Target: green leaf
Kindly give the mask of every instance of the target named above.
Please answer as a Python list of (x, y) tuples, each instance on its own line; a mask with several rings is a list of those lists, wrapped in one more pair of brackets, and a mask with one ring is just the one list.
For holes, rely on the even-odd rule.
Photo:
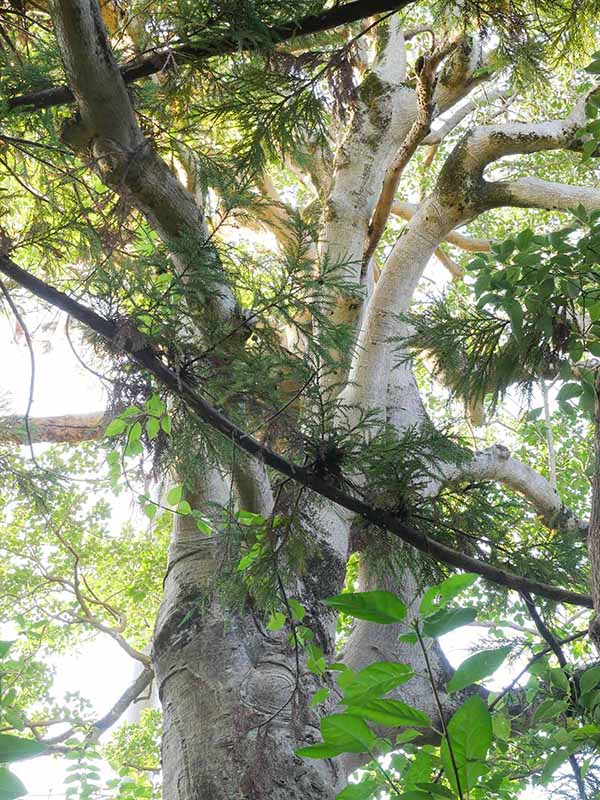
[(149, 439), (152, 440), (157, 436), (160, 429), (160, 424), (159, 420), (155, 417), (149, 417), (146, 422), (146, 429)]
[(425, 618), (423, 625), (423, 634), (429, 637), (436, 638), (457, 628), (470, 623), (475, 620), (477, 613), (477, 609), (473, 607), (465, 607), (461, 608), (443, 609)]
[(394, 726), (409, 725), (415, 727), (425, 727), (431, 725), (431, 721), (426, 714), (398, 700), (390, 699), (383, 699), (379, 700), (373, 700), (366, 704), (359, 706), (349, 706), (348, 712), (377, 723), (388, 726)]
[(171, 433), (172, 428), (171, 419), (167, 416), (162, 416), (160, 422), (160, 424), (163, 431), (165, 433), (168, 435)]
[(450, 798), (450, 800), (454, 800), (455, 796), (450, 790), (443, 786), (437, 783), (418, 783), (417, 787), (423, 790), (429, 792), (433, 796), (445, 798)]
[(0, 640), (0, 659), (6, 657), (15, 640)]
[(37, 756), (47, 751), (46, 746), (30, 739), (26, 739), (7, 734), (0, 734), (0, 763), (8, 763)]
[(266, 524), (266, 518), (261, 515), (249, 511), (241, 510), (237, 512), (237, 519), (240, 524), (251, 526), (258, 526)]
[[(491, 716), (486, 704), (480, 696), (474, 694), (458, 709), (448, 724), (448, 732), (456, 765), (461, 788), (463, 793), (473, 788), (478, 778), (489, 769), (485, 762), (488, 749), (493, 739)], [(447, 739), (444, 737), (441, 747), (441, 757), (445, 775), (454, 790), (458, 788)]]
[(122, 419), (117, 417), (110, 422), (105, 431), (105, 436), (116, 436), (121, 434), (125, 431), (126, 427), (126, 422)]
[(502, 741), (508, 741), (510, 737), (511, 727), (510, 719), (504, 714), (500, 712), (496, 712), (492, 718), (492, 724), (494, 736)]
[(580, 685), (581, 693), (584, 694), (597, 686), (600, 682), (600, 667), (594, 667), (587, 670), (580, 676)]
[(550, 698), (540, 703), (533, 716), (532, 721), (535, 723), (550, 719), (554, 719), (564, 712), (568, 706), (567, 700), (554, 700)]
[(177, 506), (181, 502), (183, 493), (183, 487), (180, 483), (172, 487), (169, 491), (167, 495), (167, 503), (172, 506)]
[(381, 789), (380, 785), (374, 781), (370, 780), (366, 780), (356, 784), (350, 784), (337, 795), (335, 800), (369, 800), (377, 791)]
[(288, 604), (294, 620), (301, 622), (304, 618), (306, 610), (302, 604), (298, 601), (294, 599), (289, 599)]
[(201, 516), (196, 516), (195, 514), (196, 525), (199, 530), (207, 536), (211, 536), (213, 531), (211, 526), (209, 522)]
[(347, 713), (329, 715), (322, 718), (320, 723), (321, 731), (325, 744), (338, 748), (343, 748), (343, 752), (350, 752), (359, 753), (366, 752), (375, 744), (377, 737), (364, 721)]
[(395, 594), (385, 591), (370, 591), (372, 592), (344, 593), (324, 600), (327, 605), (353, 617), (381, 624), (392, 624), (402, 621), (406, 615), (406, 606)]
[(421, 615), (427, 615), (439, 610), (443, 607), (461, 592), (473, 584), (477, 580), (478, 576), (472, 573), (461, 573), (452, 576), (437, 585), (430, 587), (424, 595), (421, 601), (419, 610)]
[(542, 784), (547, 785), (556, 771), (569, 757), (569, 753), (567, 749), (561, 748), (550, 755), (547, 759), (542, 770), (541, 780)]
[(447, 688), (449, 692), (456, 692), (493, 674), (502, 664), (511, 650), (511, 646), (507, 645), (496, 649), (482, 651), (471, 656), (464, 661), (458, 668), (448, 684)]
[(274, 631), (278, 631), (285, 625), (286, 621), (286, 617), (283, 613), (279, 612), (274, 612), (271, 616), (266, 626), (269, 630)]
[(153, 394), (145, 404), (145, 407), (148, 412), (149, 413), (156, 417), (160, 417), (165, 411), (165, 406), (159, 394)]
[(329, 696), (330, 691), (327, 687), (323, 687), (315, 692), (312, 697), (310, 701), (310, 706), (314, 707), (321, 704), (327, 700)]
[(362, 705), (380, 697), (413, 677), (414, 672), (408, 665), (391, 662), (380, 661), (371, 664), (359, 672), (345, 689), (343, 702), (349, 705)]
[(129, 431), (129, 440), (130, 444), (135, 443), (133, 442), (138, 442), (141, 437), (142, 431), (142, 427), (140, 422), (136, 421), (131, 427)]
[(295, 750), (295, 754), (301, 757), (315, 759), (332, 758), (345, 752), (345, 748), (334, 747), (327, 744), (316, 744)]
[(5, 767), (0, 767), (0, 800), (13, 800), (26, 794), (28, 794), (26, 788), (17, 776), (12, 773)]
[(572, 382), (564, 384), (559, 391), (557, 397), (559, 401), (565, 401), (574, 397), (578, 397), (582, 393), (582, 389), (581, 384)]
[(564, 671), (560, 668), (554, 668), (550, 670), (550, 680), (553, 686), (565, 692), (565, 693), (569, 691), (569, 681)]

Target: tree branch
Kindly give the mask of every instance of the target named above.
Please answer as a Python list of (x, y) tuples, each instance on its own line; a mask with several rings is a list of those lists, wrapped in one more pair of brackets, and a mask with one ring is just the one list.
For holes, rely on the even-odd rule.
[(526, 177), (510, 181), (499, 181), (491, 184), (490, 196), (500, 205), (507, 206), (553, 210), (565, 210), (582, 205), (588, 213), (600, 207), (600, 188), (564, 184), (547, 181), (534, 177)]
[[(107, 714), (90, 725), (90, 736), (94, 741), (105, 731), (114, 725), (131, 704), (152, 682), (154, 675), (153, 671), (150, 667), (146, 667), (135, 680), (123, 693)], [(71, 737), (74, 733), (74, 729), (71, 728), (58, 735), (48, 739), (41, 739), (40, 742), (51, 746), (62, 743)]]
[(450, 484), (468, 481), (493, 480), (500, 482), (516, 491), (530, 501), (545, 523), (550, 528), (577, 533), (583, 537), (587, 536), (588, 522), (580, 519), (564, 505), (560, 497), (549, 481), (532, 468), (511, 456), (509, 449), (501, 445), (495, 445), (487, 449), (474, 454), (472, 459), (463, 465), (450, 467), (445, 473), (444, 483)]
[[(81, 115), (81, 121), (101, 179), (115, 191), (133, 202), (171, 250), (173, 260), (181, 275), (188, 280), (197, 274), (200, 263), (212, 285), (207, 295), (210, 310), (221, 320), (230, 320), (238, 315), (237, 304), (210, 238), (204, 215), (192, 195), (173, 174), (165, 162), (155, 151), (138, 126), (128, 93), (111, 50), (97, 0), (57, 0), (54, 6), (56, 35), (64, 62)], [(172, 251), (180, 241), (186, 241), (185, 253)]]
[(420, 67), (417, 71), (417, 84), (416, 88), (417, 112), (413, 123), (397, 154), (386, 170), (381, 190), (369, 226), (369, 233), (362, 262), (367, 265), (382, 236), (402, 174), (420, 144), (429, 131), (433, 113), (433, 95), (436, 82), (436, 70), (442, 60), (457, 47), (459, 43), (455, 40), (445, 42), (427, 55), (421, 57)]
[[(490, 240), (470, 237), (452, 230), (444, 239), (449, 243), (459, 248), (468, 252), (490, 252), (491, 248), (491, 244)], [(392, 204), (391, 213), (408, 221), (414, 216), (419, 206), (416, 204), (405, 202), (397, 201)]]
[(340, 489), (308, 467), (291, 462), (246, 433), (210, 404), (172, 368), (162, 360), (163, 356), (147, 345), (140, 348), (139, 342), (144, 340), (141, 333), (124, 342), (116, 324), (40, 280), (19, 267), (7, 255), (0, 255), (0, 271), (41, 299), (66, 312), (128, 354), (137, 364), (151, 372), (160, 382), (182, 400), (193, 413), (244, 451), (262, 460), (265, 465), (294, 480), (380, 528), (385, 529), (419, 551), (438, 561), (479, 574), (491, 581), (507, 588), (538, 594), (552, 600), (592, 608), (591, 597), (540, 582), (466, 555), (433, 539), (422, 532), (408, 526), (394, 512), (374, 507)]
[[(48, 442), (75, 443), (97, 439), (101, 437), (106, 426), (107, 420), (104, 412), (91, 412), (86, 414), (28, 418), (32, 443)], [(0, 417), (0, 442), (7, 442), (17, 444), (28, 444), (29, 440), (25, 427), (25, 417), (17, 415)]]
[[(197, 45), (189, 44), (167, 47), (160, 51), (138, 58), (134, 62), (119, 67), (124, 83), (128, 84), (155, 74), (164, 72), (175, 59), (192, 63), (241, 51), (252, 51), (271, 48), (276, 44), (292, 39), (307, 36), (352, 23), (363, 18), (404, 8), (416, 0), (355, 0), (341, 5), (337, 5), (319, 14), (313, 14), (266, 29), (263, 42), (253, 37), (245, 38), (238, 34), (219, 34), (209, 38), (202, 44)], [(73, 102), (74, 94), (68, 86), (60, 86), (11, 98), (7, 101), (9, 109), (28, 107), (32, 110), (42, 109)]]

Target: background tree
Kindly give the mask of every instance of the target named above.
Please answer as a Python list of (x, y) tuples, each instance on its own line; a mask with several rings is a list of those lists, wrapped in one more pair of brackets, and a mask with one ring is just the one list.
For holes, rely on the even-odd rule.
[[(329, 798), (344, 788), (349, 773), (389, 747), (399, 750), (388, 773), (375, 766), (356, 798), (385, 790), (408, 797), (515, 797), (531, 775), (547, 783), (563, 763), (556, 790), (591, 798), (597, 790), (595, 696), (593, 658), (580, 609), (600, 610), (596, 477), (590, 513), (597, 335), (597, 188), (591, 166), (599, 135), (594, 3), (384, 3), (341, 6), (301, 3), (294, 23), (281, 3), (97, 5), (96, 0), (58, 0), (50, 5), (9, 5), (2, 16), (2, 187), (11, 200), (2, 217), (3, 306), (31, 350), (31, 400), (35, 391), (34, 326), (41, 310), (30, 294), (71, 315), (67, 334), (80, 358), (107, 386), (108, 407), (72, 418), (4, 417), (4, 617), (19, 626), (19, 641), (3, 649), (8, 679), (2, 702), (6, 735), (27, 729), (53, 751), (71, 755), (80, 796), (94, 796), (94, 746), (134, 700), (155, 684), (162, 709), (162, 790), (165, 798)], [(90, 628), (113, 637), (140, 666), (140, 674), (104, 719), (90, 720), (85, 707), (52, 709), (43, 653), (68, 648)], [(137, 726), (119, 730), (105, 754), (136, 779), (115, 782), (116, 797), (155, 792), (157, 712), (149, 708)], [(468, 665), (453, 675), (436, 637), (476, 616), (501, 641), (482, 669)], [(385, 727), (386, 743), (353, 729), (358, 712), (331, 717), (341, 691), (354, 709), (364, 682), (384, 673), (378, 691), (404, 703), (402, 714), (366, 718)], [(494, 699), (475, 685), (509, 652), (533, 651), (530, 684)], [(138, 494), (150, 530), (110, 532), (106, 490)], [(471, 577), (428, 591), (451, 567), (484, 577), (469, 594), (476, 611), (444, 606)], [(494, 709), (495, 748), (482, 732), (474, 755), (462, 740), (484, 697)], [(375, 594), (354, 603), (393, 603), (386, 613), (334, 599), (347, 584)], [(525, 417), (507, 414), (519, 388), (542, 406)], [(34, 442), (75, 444), (35, 453)], [(68, 730), (52, 735), (52, 725), (68, 720)], [(422, 733), (406, 733), (410, 714)], [(321, 740), (325, 749), (295, 752)]]

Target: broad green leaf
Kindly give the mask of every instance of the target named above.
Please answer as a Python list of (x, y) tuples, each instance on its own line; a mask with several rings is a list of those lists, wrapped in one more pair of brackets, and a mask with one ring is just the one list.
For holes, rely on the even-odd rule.
[(0, 640), (0, 658), (5, 658), (8, 653), (15, 640)]
[(419, 610), (421, 615), (428, 615), (439, 610), (465, 589), (472, 585), (478, 578), (477, 574), (467, 573), (461, 573), (452, 576), (444, 581), (429, 588), (422, 598)]
[(587, 670), (580, 676), (580, 685), (581, 693), (584, 694), (597, 686), (600, 682), (600, 667), (594, 667)]
[(557, 395), (559, 401), (565, 401), (572, 398), (577, 397), (582, 394), (582, 386), (578, 383), (570, 382), (563, 385)]
[(369, 720), (383, 725), (392, 726), (408, 725), (416, 727), (431, 726), (431, 721), (426, 714), (398, 700), (390, 699), (372, 700), (372, 701), (360, 706), (353, 705), (348, 708), (348, 712)]
[(569, 691), (569, 681), (563, 670), (559, 668), (554, 668), (550, 670), (550, 680), (552, 685), (566, 693)]
[(132, 444), (139, 441), (142, 433), (142, 426), (140, 422), (136, 421), (131, 427), (129, 431), (129, 443)]
[(236, 515), (239, 522), (244, 525), (253, 526), (258, 526), (266, 524), (266, 518), (259, 514), (254, 513), (249, 511), (239, 510)]
[(414, 674), (413, 670), (407, 665), (390, 662), (380, 661), (371, 664), (359, 672), (345, 688), (343, 702), (348, 705), (363, 705), (386, 694), (393, 689), (409, 680)]
[(532, 721), (535, 723), (550, 719), (554, 719), (565, 711), (568, 706), (567, 702), (563, 700), (554, 700), (550, 698), (540, 703), (533, 716)]
[(547, 759), (542, 770), (541, 780), (544, 785), (547, 785), (556, 771), (569, 757), (569, 753), (567, 749), (561, 748), (550, 755)]
[(437, 783), (420, 783), (416, 786), (425, 791), (429, 792), (431, 796), (439, 797), (444, 798), (449, 798), (452, 800), (454, 800), (455, 796), (450, 790), (443, 786)]
[(459, 627), (466, 625), (475, 620), (478, 611), (472, 607), (466, 607), (464, 608), (442, 609), (426, 618), (423, 623), (423, 635), (434, 638), (438, 637)]
[[(484, 700), (478, 695), (473, 695), (458, 709), (448, 724), (448, 731), (461, 789), (463, 794), (473, 788), (478, 778), (488, 770), (489, 766), (485, 763), (488, 749), (493, 739), (491, 715)], [(444, 772), (453, 789), (457, 791), (457, 781), (447, 740), (444, 736), (441, 747), (441, 756)]]
[(510, 737), (511, 727), (510, 719), (504, 714), (500, 712), (495, 712), (492, 718), (492, 724), (494, 736), (502, 741), (508, 741)]
[(295, 754), (301, 757), (315, 759), (331, 758), (346, 752), (345, 748), (336, 747), (326, 744), (320, 743), (295, 750)]
[(172, 429), (171, 419), (167, 416), (163, 416), (160, 421), (161, 427), (164, 433), (170, 434)]
[(274, 612), (271, 616), (266, 626), (269, 630), (274, 631), (278, 631), (284, 626), (286, 622), (286, 618), (284, 614), (280, 612)]
[(298, 601), (294, 599), (289, 599), (288, 602), (293, 618), (297, 621), (301, 622), (305, 616), (306, 610), (302, 604)]
[(329, 696), (330, 691), (327, 687), (323, 687), (314, 693), (309, 704), (313, 707), (321, 704), (327, 700)]
[(26, 788), (17, 776), (16, 776), (5, 767), (0, 767), (0, 800), (13, 800), (26, 794), (27, 792)]
[(0, 763), (8, 763), (37, 756), (47, 751), (46, 746), (30, 739), (26, 739), (7, 734), (0, 734)]
[(348, 713), (328, 715), (322, 718), (320, 723), (321, 731), (325, 744), (337, 748), (342, 748), (343, 752), (352, 752), (356, 753), (367, 752), (375, 743), (377, 738), (372, 730), (368, 727), (364, 721)]
[(507, 645), (496, 649), (483, 651), (475, 654), (466, 659), (458, 668), (449, 682), (447, 687), (449, 692), (456, 692), (493, 674), (502, 664), (511, 650), (511, 646)]
[(152, 440), (157, 436), (160, 429), (160, 424), (159, 420), (155, 417), (149, 417), (146, 422), (146, 429), (149, 439)]
[(116, 436), (122, 434), (125, 430), (127, 426), (124, 420), (120, 418), (115, 418), (110, 422), (105, 431), (105, 436)]
[(192, 508), (187, 500), (183, 500), (177, 504), (177, 512), (182, 515), (190, 515), (192, 512)]
[(327, 605), (353, 617), (381, 624), (392, 624), (402, 621), (406, 615), (406, 606), (395, 594), (385, 591), (370, 591), (372, 592), (344, 593), (324, 600)]
[(183, 490), (183, 486), (181, 484), (177, 484), (170, 489), (167, 495), (167, 501), (169, 505), (174, 506), (178, 505), (182, 499)]
[(382, 788), (379, 784), (371, 780), (366, 780), (356, 784), (350, 784), (337, 795), (335, 800), (369, 800), (376, 792)]

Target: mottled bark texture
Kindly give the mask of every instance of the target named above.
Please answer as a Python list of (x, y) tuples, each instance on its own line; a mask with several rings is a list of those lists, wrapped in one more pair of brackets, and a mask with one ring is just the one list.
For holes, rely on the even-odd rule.
[[(501, 205), (567, 208), (580, 200), (589, 208), (600, 206), (600, 190), (573, 188), (529, 178), (507, 184), (486, 181), (484, 168), (502, 156), (578, 146), (575, 134), (584, 119), (585, 97), (567, 119), (527, 125), (482, 125), (466, 133), (447, 160), (432, 191), (418, 207), (399, 205), (396, 210), (409, 220), (391, 250), (378, 282), (369, 245), (369, 224), (377, 207), (378, 234), (393, 204), (396, 180), (419, 142), (427, 143), (428, 126), (469, 94), (482, 80), (482, 50), (475, 37), (463, 36), (433, 66), (420, 100), (408, 82), (402, 19), (396, 14), (377, 28), (373, 58), (365, 48), (360, 85), (350, 121), (332, 124), (331, 151), (313, 146), (307, 134), (307, 152), (293, 170), (304, 174), (322, 209), (322, 227), (313, 250), (350, 265), (350, 277), (365, 287), (365, 301), (341, 295), (332, 313), (333, 321), (353, 324), (357, 343), (341, 401), (356, 413), (374, 411), (401, 433), (427, 419), (410, 364), (398, 366), (391, 339), (405, 332), (397, 316), (410, 308), (416, 288), (432, 255), (445, 239), (474, 250), (489, 250), (489, 241), (471, 241), (454, 230), (488, 209)], [(319, 713), (308, 704), (315, 680), (284, 634), (267, 631), (260, 613), (247, 602), (236, 609), (226, 602), (221, 585), (225, 540), (205, 537), (188, 517), (176, 520), (161, 607), (156, 625), (152, 658), (164, 714), (163, 760), (165, 800), (330, 800), (340, 789), (357, 760), (309, 761), (293, 755), (296, 748), (319, 740)], [(78, 104), (87, 140), (104, 182), (135, 204), (168, 244), (185, 235), (215, 262), (214, 282), (205, 289), (215, 314), (228, 326), (239, 314), (227, 277), (208, 241), (205, 221), (197, 199), (172, 173), (140, 131), (121, 75), (113, 57), (96, 0), (54, 0), (54, 20), (69, 82)], [(298, 507), (310, 553), (304, 573), (284, 589), (307, 607), (306, 621), (328, 658), (334, 659), (335, 617), (321, 602), (341, 589), (351, 545), (352, 514), (304, 491)], [(565, 516), (560, 500), (539, 475), (533, 481), (523, 466), (499, 452), (476, 454), (462, 472), (445, 463), (422, 492), (433, 497), (447, 481), (460, 482), (479, 478), (502, 481), (527, 496), (547, 522), (579, 530), (584, 525)], [(191, 502), (198, 509), (208, 502), (227, 505), (233, 480), (233, 496), (242, 508), (268, 515), (274, 506), (268, 476), (260, 463), (243, 462), (232, 472), (208, 465)], [(397, 631), (361, 622), (354, 627), (344, 652), (345, 661), (357, 670), (375, 658), (408, 662), (423, 671), (417, 648), (397, 642)], [(361, 570), (361, 587), (397, 590), (414, 613), (422, 587), (419, 558), (413, 555), (401, 572)], [(284, 249), (286, 212), (266, 177), (258, 188), (275, 206), (254, 221), (271, 228)], [(404, 686), (398, 695), (438, 720), (428, 685), (419, 677)], [(450, 669), (437, 643), (430, 652), (436, 683), (450, 714), (456, 701), (442, 691)], [(438, 129), (442, 138), (469, 113), (456, 110)], [(353, 475), (355, 483), (365, 485), (365, 476)], [(179, 265), (193, 272), (194, 263)]]

